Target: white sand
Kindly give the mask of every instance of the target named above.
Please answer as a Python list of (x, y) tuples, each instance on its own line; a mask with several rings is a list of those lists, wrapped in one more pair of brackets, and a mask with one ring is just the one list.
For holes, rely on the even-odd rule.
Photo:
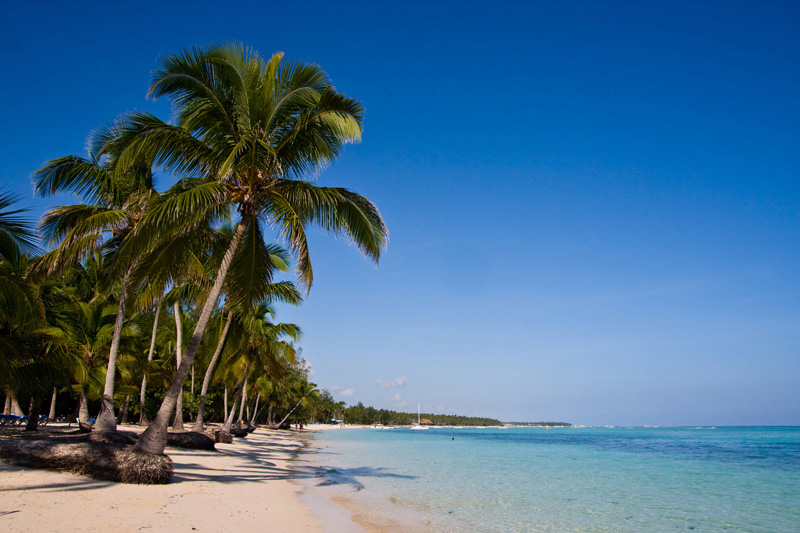
[(166, 453), (174, 460), (175, 470), (172, 483), (165, 485), (135, 485), (97, 481), (86, 477), (0, 464), (0, 530), (14, 532), (108, 531), (119, 532), (140, 531), (197, 531), (201, 532), (254, 531), (287, 532), (359, 531), (359, 527), (351, 522), (347, 513), (333, 513), (329, 518), (318, 510), (314, 513), (299, 500), (302, 487), (290, 480), (294, 476), (314, 476), (314, 470), (294, 459), (303, 444), (298, 433), (260, 429), (244, 439), (235, 439), (233, 444), (217, 444), (216, 452), (167, 448)]

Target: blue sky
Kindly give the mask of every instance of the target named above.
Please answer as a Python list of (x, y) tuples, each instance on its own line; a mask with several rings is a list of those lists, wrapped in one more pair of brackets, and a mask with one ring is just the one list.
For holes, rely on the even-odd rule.
[(34, 215), (69, 198), (33, 199), (29, 175), (48, 159), (81, 152), (89, 130), (139, 108), (169, 118), (169, 103), (145, 100), (151, 70), (160, 54), (221, 41), (239, 40), (266, 55), (282, 50), (286, 57), (321, 64), (339, 89), (366, 107), (365, 136), (319, 177), (320, 184), (348, 186), (375, 201), (390, 227), (390, 244), (377, 269), (340, 240), (314, 232), (311, 243), (316, 284), (302, 309), (280, 309), (280, 318), (304, 326), (303, 350), (314, 369), (313, 379), (340, 399), (381, 407), (491, 416), (506, 420), (564, 420), (579, 424), (800, 424), (800, 33), (800, 5), (795, 2), (342, 2), (267, 3), (149, 2), (125, 5), (54, 2), (4, 4), (0, 49), (3, 65), (0, 165), (4, 186), (21, 194)]

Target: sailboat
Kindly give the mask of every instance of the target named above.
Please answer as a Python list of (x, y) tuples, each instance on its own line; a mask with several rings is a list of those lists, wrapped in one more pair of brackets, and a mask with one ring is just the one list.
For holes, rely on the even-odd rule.
[(429, 429), (429, 426), (423, 426), (421, 425), (420, 416), (420, 405), (418, 402), (418, 421), (416, 425), (412, 425), (411, 424), (410, 429), (418, 430), (422, 430)]

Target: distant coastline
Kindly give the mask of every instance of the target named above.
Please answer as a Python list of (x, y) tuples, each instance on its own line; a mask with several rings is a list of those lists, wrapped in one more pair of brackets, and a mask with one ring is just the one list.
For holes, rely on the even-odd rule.
[(566, 422), (509, 422), (504, 424), (504, 426), (509, 427), (571, 427), (573, 424)]
[[(385, 409), (377, 409), (371, 406), (365, 406), (361, 401), (354, 405), (345, 406), (343, 402), (339, 405), (334, 404), (323, 410), (321, 418), (343, 424), (367, 426), (408, 426), (416, 424), (419, 416), (420, 424), (424, 426), (460, 426), (483, 427), (571, 427), (572, 423), (564, 422), (504, 422), (497, 419), (485, 417), (475, 417), (462, 415), (423, 413), (408, 413)], [(323, 397), (327, 396), (324, 392)]]

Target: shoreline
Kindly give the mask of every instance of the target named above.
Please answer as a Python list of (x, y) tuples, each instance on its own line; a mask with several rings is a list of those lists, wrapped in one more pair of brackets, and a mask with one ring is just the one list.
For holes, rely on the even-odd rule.
[[(345, 426), (321, 424), (309, 424), (304, 431), (308, 432), (310, 439), (304, 452), (308, 457), (309, 466), (317, 473), (313, 478), (304, 476), (295, 481), (304, 488), (301, 498), (324, 523), (323, 529), (325, 533), (355, 532), (378, 533), (389, 533), (399, 531), (412, 533), (433, 531), (430, 524), (420, 521), (415, 513), (409, 509), (396, 507), (396, 502), (381, 500), (363, 490), (363, 486), (357, 483), (339, 482), (330, 473), (337, 477), (343, 474), (337, 470), (329, 471), (322, 459), (326, 453), (336, 453), (325, 451), (328, 445), (324, 441), (324, 437), (316, 438), (317, 434), (336, 430), (363, 429), (363, 426)], [(329, 523), (328, 518), (334, 514), (349, 517), (353, 528), (341, 529), (342, 521)], [(349, 473), (344, 473), (345, 478), (349, 477)], [(323, 482), (316, 481), (322, 478)]]
[[(233, 444), (216, 443), (217, 451), (191, 450), (169, 447), (166, 452), (173, 461), (175, 469), (171, 483), (164, 485), (138, 485), (101, 481), (84, 476), (10, 465), (0, 460), (0, 518), (5, 530), (19, 532), (72, 531), (101, 531), (132, 532), (144, 529), (158, 531), (189, 531), (252, 530), (268, 523), (270, 531), (292, 532), (363, 531), (352, 523), (348, 511), (336, 512), (335, 508), (315, 508), (303, 501), (305, 488), (300, 479), (317, 477), (317, 470), (306, 467), (302, 452), (308, 447), (305, 433), (260, 428), (243, 439), (235, 439)], [(119, 426), (123, 430), (142, 431), (139, 426)]]

